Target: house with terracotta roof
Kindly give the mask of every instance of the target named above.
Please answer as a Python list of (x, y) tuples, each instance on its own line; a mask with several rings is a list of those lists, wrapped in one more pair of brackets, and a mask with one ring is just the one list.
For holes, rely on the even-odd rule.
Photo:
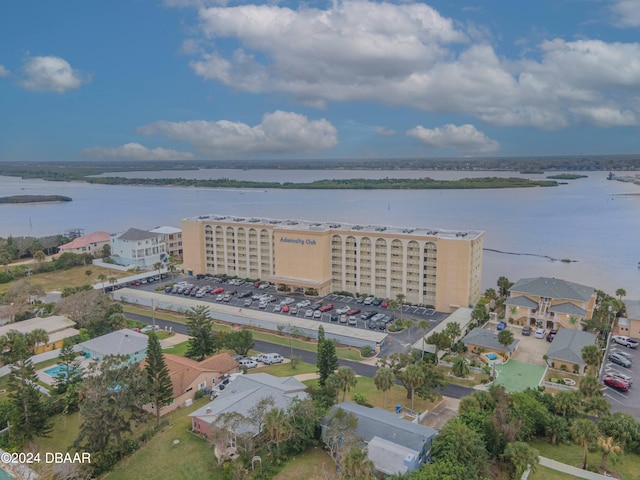
[[(226, 352), (206, 359), (200, 362), (173, 354), (163, 354), (173, 386), (173, 399), (172, 403), (161, 408), (161, 416), (166, 414), (180, 407), (187, 405), (195, 399), (196, 392), (203, 390), (212, 389), (224, 381), (231, 375), (239, 372), (239, 364)], [(155, 413), (155, 408), (151, 403), (143, 408), (151, 413)], [(145, 361), (140, 365), (144, 367)]]
[(514, 323), (534, 326), (540, 321), (545, 328), (557, 329), (562, 328), (581, 329), (582, 322), (591, 319), (595, 308), (597, 295), (596, 288), (554, 278), (538, 277), (518, 280), (509, 290), (510, 295), (505, 302), (508, 318), (513, 319)]
[(101, 257), (103, 252), (103, 246), (110, 244), (110, 233), (103, 231), (96, 231), (89, 234), (78, 237), (67, 243), (58, 247), (59, 253), (90, 254), (96, 257)]

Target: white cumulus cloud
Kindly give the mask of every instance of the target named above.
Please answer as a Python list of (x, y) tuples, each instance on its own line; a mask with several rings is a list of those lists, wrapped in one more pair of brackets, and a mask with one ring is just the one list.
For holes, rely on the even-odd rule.
[(62, 58), (54, 56), (35, 56), (27, 59), (22, 69), (23, 77), (20, 83), (26, 89), (38, 91), (46, 91), (62, 93), (68, 90), (78, 88), (83, 84), (91, 81), (90, 76), (85, 75), (78, 71), (73, 69), (69, 63)]
[(10, 73), (10, 72), (7, 68), (0, 64), (0, 78), (8, 76)]
[(431, 129), (418, 126), (406, 132), (408, 136), (418, 139), (422, 145), (428, 148), (435, 149), (451, 150), (457, 153), (467, 155), (475, 155), (495, 153), (500, 147), (499, 143), (489, 138), (483, 133), (477, 130), (473, 125), (467, 124), (458, 126), (451, 124), (447, 124), (442, 127)]
[[(371, 101), (437, 113), (473, 115), (488, 124), (502, 126), (531, 126), (542, 129), (562, 129), (574, 124), (590, 123), (599, 127), (640, 120), (640, 43), (607, 42), (589, 39), (570, 41), (552, 38), (542, 42), (524, 58), (512, 59), (499, 56), (490, 44), (476, 39), (478, 34), (422, 3), (390, 3), (365, 0), (337, 0), (324, 9), (301, 6), (296, 9), (273, 4), (202, 8), (198, 10), (200, 36), (209, 44), (220, 39), (232, 39), (238, 46), (232, 51), (224, 51), (219, 44), (216, 49), (200, 50), (189, 64), (197, 75), (242, 91), (257, 93), (286, 93), (302, 104), (323, 108), (327, 102), (348, 102)], [(604, 105), (620, 115), (585, 114)], [(623, 9), (639, 1), (617, 0), (616, 6)], [(634, 11), (625, 16), (630, 22), (639, 14)]]
[(640, 5), (637, 0), (614, 0), (611, 9), (614, 15), (614, 23), (620, 27), (636, 27), (640, 26)]
[(150, 149), (138, 143), (130, 143), (117, 147), (94, 147), (82, 150), (82, 153), (88, 157), (100, 159), (118, 159), (141, 160), (150, 160), (154, 161), (165, 160), (191, 160), (195, 158), (192, 153), (160, 148), (156, 148)]
[(162, 135), (175, 141), (187, 142), (204, 154), (218, 156), (238, 156), (268, 154), (303, 154), (321, 151), (334, 147), (337, 143), (337, 132), (334, 126), (325, 119), (309, 120), (306, 116), (292, 112), (276, 111), (264, 115), (259, 125), (251, 126), (244, 123), (224, 120), (214, 121), (195, 120), (180, 122), (158, 121), (139, 128), (138, 133), (148, 135)]

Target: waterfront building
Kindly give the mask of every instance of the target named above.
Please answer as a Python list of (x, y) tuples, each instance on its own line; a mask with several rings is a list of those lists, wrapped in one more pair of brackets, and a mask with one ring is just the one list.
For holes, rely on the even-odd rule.
[(151, 233), (157, 233), (163, 235), (166, 248), (166, 252), (176, 260), (181, 260), (183, 255), (182, 236), (182, 232), (179, 228), (168, 226), (161, 226), (150, 230)]
[(315, 290), (320, 296), (339, 291), (391, 299), (402, 293), (408, 303), (434, 306), (438, 311), (448, 311), (475, 303), (480, 294), (484, 232), (349, 224), (209, 215), (183, 219), (182, 224), (185, 272), (191, 275), (208, 274), (235, 276), (272, 282), (282, 288)]
[(515, 323), (535, 326), (540, 321), (546, 329), (568, 328), (577, 329), (582, 327), (582, 322), (591, 319), (596, 303), (597, 293), (595, 288), (560, 279), (544, 277), (519, 279), (509, 290), (510, 296), (505, 302), (508, 317), (513, 319)]
[(134, 228), (132, 228), (121, 234), (114, 234), (110, 236), (111, 258), (116, 264), (131, 267), (137, 267), (145, 269), (153, 269), (155, 264), (159, 262), (164, 263), (168, 261), (168, 255), (166, 251), (165, 238), (164, 234), (150, 232)]
[(103, 231), (97, 231), (89, 234), (74, 238), (73, 240), (58, 247), (59, 253), (90, 254), (96, 257), (101, 257), (103, 254), (103, 246), (110, 244), (110, 233)]

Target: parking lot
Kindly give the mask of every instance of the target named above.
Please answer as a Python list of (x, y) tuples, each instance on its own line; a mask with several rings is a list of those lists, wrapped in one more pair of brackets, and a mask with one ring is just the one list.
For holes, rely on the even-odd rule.
[[(374, 299), (371, 304), (365, 304), (365, 299), (342, 295), (331, 294), (324, 297), (307, 297), (301, 292), (278, 292), (274, 286), (263, 283), (244, 283), (237, 285), (232, 280), (209, 277), (200, 278), (178, 275), (173, 278), (166, 278), (159, 282), (128, 286), (148, 291), (155, 291), (157, 287), (184, 282), (194, 286), (188, 296), (210, 303), (219, 303), (237, 307), (240, 312), (244, 309), (265, 311), (282, 315), (286, 317), (295, 317), (322, 322), (335, 322), (355, 328), (385, 330), (383, 323), (391, 324), (398, 315), (385, 305), (385, 299)], [(427, 321), (430, 330), (448, 315), (429, 308), (408, 305), (402, 305), (402, 318), (409, 318), (415, 322), (411, 334), (418, 333), (418, 322)], [(258, 295), (267, 295), (270, 300), (266, 302), (259, 300)], [(185, 293), (168, 293), (163, 291), (167, 296), (182, 295)], [(198, 289), (206, 289), (206, 293), (197, 293)], [(282, 301), (288, 301), (286, 308)]]
[[(619, 345), (612, 341), (604, 358), (603, 377), (608, 374), (617, 373), (629, 376), (636, 380), (640, 377), (640, 353), (636, 350)], [(610, 404), (613, 412), (623, 412), (633, 414), (637, 419), (640, 414), (640, 385), (632, 384), (631, 388), (625, 392), (603, 385), (604, 391), (604, 395)], [(633, 362), (630, 368), (626, 368), (609, 361), (607, 357), (609, 353), (622, 353), (629, 358)]]

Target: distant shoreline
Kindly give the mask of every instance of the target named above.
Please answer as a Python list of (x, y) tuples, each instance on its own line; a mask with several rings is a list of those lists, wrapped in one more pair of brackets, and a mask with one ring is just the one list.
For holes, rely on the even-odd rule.
[(15, 195), (13, 196), (0, 197), (0, 204), (15, 204), (38, 203), (61, 202), (67, 202), (72, 201), (72, 198), (70, 197), (58, 195)]

